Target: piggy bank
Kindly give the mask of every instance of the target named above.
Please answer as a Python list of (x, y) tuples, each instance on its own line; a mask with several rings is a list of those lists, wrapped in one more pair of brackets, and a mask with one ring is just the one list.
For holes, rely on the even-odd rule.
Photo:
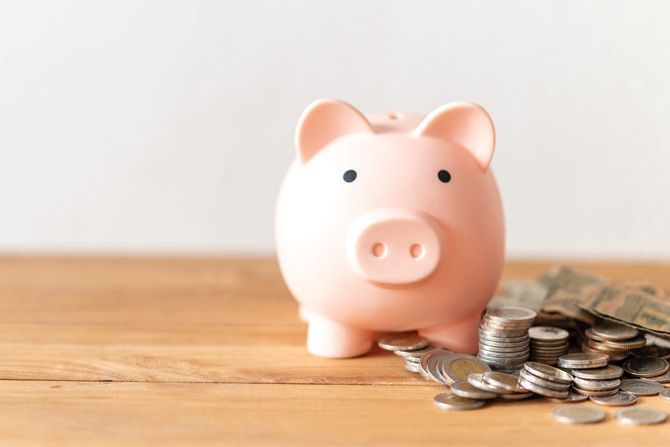
[(358, 356), (371, 350), (376, 332), (417, 330), (422, 336), (455, 352), (477, 352), (479, 318), (497, 287), (504, 260), (504, 221), (500, 195), (490, 166), (495, 144), (494, 126), (487, 112), (476, 104), (459, 102), (445, 105), (424, 117), (396, 113), (366, 116), (347, 103), (327, 98), (311, 103), (298, 122), (295, 140), (297, 156), (282, 182), (276, 209), (276, 243), (282, 275), (300, 306), (300, 315), (308, 322), (307, 349), (316, 356), (340, 358)]

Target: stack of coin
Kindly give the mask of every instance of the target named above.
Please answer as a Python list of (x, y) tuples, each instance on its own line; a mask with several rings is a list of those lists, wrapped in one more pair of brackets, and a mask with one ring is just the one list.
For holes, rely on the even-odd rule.
[(474, 356), (466, 354), (454, 353), (439, 348), (429, 351), (422, 356), (419, 364), (423, 375), (437, 383), (448, 386), (460, 381), (465, 381), (470, 373), (482, 373), (491, 370), (488, 366)]
[(433, 348), (428, 340), (414, 332), (404, 332), (384, 335), (378, 341), (379, 348), (392, 351), (397, 355), (401, 357), (405, 360), (405, 369), (413, 373), (421, 373), (420, 359), (423, 354), (429, 351)]
[(465, 380), (459, 380), (451, 384), (449, 393), (440, 393), (434, 397), (435, 404), (440, 408), (448, 410), (463, 410), (480, 408), (487, 401), (494, 400), (498, 398), (505, 400), (519, 400), (532, 397), (532, 393), (522, 387), (518, 384), (518, 377), (501, 372), (493, 371), (486, 371), (482, 373), (470, 373)]
[(543, 363), (533, 362), (528, 362), (523, 365), (523, 369), (520, 372), (519, 384), (524, 388), (532, 392), (549, 398), (560, 399), (568, 399), (570, 395), (570, 388), (573, 381), (573, 377), (565, 371)]
[(623, 368), (628, 375), (633, 377), (655, 382), (661, 384), (670, 383), (670, 364), (667, 360), (655, 357), (634, 357), (623, 363)]
[(534, 326), (529, 329), (528, 333), (530, 340), (530, 360), (535, 362), (544, 363), (550, 365), (557, 365), (559, 357), (567, 353), (569, 348), (569, 333), (566, 329), (548, 326)]
[(604, 367), (588, 369), (573, 369), (572, 374), (574, 378), (573, 388), (575, 392), (586, 396), (593, 397), (611, 396), (619, 393), (619, 388), (621, 384), (621, 378), (624, 372), (622, 368), (615, 365), (608, 365)]
[(646, 345), (646, 338), (642, 335), (640, 335), (637, 329), (617, 323), (606, 321), (598, 324), (586, 330), (584, 334), (586, 338), (582, 343), (582, 351), (587, 352), (607, 354), (612, 362), (617, 362), (626, 359), (632, 350), (641, 348)]
[(522, 367), (530, 355), (528, 330), (536, 317), (535, 311), (526, 308), (513, 306), (499, 307), (489, 308), (480, 323), (479, 334), (480, 338), (478, 357), (494, 369), (502, 371), (515, 371)]
[(606, 354), (598, 353), (590, 353), (573, 353), (564, 355), (559, 358), (558, 366), (562, 368), (575, 370), (580, 369), (586, 369), (601, 368), (607, 366), (609, 358)]

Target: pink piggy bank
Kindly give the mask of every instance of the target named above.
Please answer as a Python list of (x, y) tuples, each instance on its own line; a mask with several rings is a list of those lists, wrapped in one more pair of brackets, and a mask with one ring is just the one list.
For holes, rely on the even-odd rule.
[(421, 335), (453, 351), (472, 353), (477, 351), (479, 319), (499, 282), (504, 259), (504, 218), (496, 181), (489, 167), (494, 150), (495, 134), (491, 118), (480, 106), (469, 103), (451, 103), (436, 110), (424, 118), (399, 114), (365, 116), (347, 103), (326, 98), (312, 103), (300, 118), (296, 133), (297, 158), (286, 175), (279, 194), (276, 212), (276, 236), (279, 264), (286, 283), (300, 305), (301, 316), (308, 321), (307, 348), (312, 354), (325, 357), (354, 357), (370, 351), (376, 331), (397, 331), (418, 330)]

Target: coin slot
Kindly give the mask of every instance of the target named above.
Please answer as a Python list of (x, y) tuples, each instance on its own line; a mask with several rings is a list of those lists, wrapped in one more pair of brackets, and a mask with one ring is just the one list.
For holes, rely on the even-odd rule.
[(397, 112), (393, 112), (388, 114), (389, 119), (394, 120), (398, 120), (403, 118), (403, 116), (401, 113)]

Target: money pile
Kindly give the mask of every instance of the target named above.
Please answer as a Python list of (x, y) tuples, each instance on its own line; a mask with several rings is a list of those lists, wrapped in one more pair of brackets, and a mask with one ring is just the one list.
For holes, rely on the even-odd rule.
[(659, 384), (664, 383), (670, 383), (670, 363), (665, 359), (654, 357), (635, 357), (626, 361), (623, 365), (623, 369), (629, 376), (655, 382)]
[(481, 320), (479, 330), (479, 350), (478, 357), (492, 368), (501, 371), (514, 371), (519, 369), (529, 357), (530, 352), (528, 331), (536, 316), (534, 311), (523, 307), (513, 306), (489, 308)]
[[(574, 378), (573, 388), (575, 392), (587, 396), (599, 397), (616, 395), (618, 393), (624, 371), (621, 367), (614, 365), (608, 365), (604, 367), (588, 369), (573, 369), (572, 374)], [(626, 396), (625, 397), (630, 400), (630, 397)]]
[(450, 386), (458, 382), (465, 381), (471, 373), (482, 373), (491, 370), (487, 365), (472, 355), (464, 354), (456, 354), (443, 349), (437, 348), (423, 355), (419, 364), (421, 374), (439, 384)]
[[(670, 395), (670, 388), (664, 389), (663, 384), (670, 383), (670, 349), (659, 346), (646, 346), (647, 339), (630, 326), (593, 319), (594, 324), (573, 320), (573, 324), (563, 326), (577, 331), (577, 350), (580, 345), (585, 352), (570, 352), (570, 333), (563, 328), (553, 327), (551, 320), (543, 319), (544, 326), (532, 326), (537, 312), (518, 306), (507, 305), (488, 309), (480, 323), (480, 340), (478, 356), (456, 353), (435, 345), (415, 333), (396, 333), (379, 338), (379, 347), (393, 352), (404, 360), (406, 370), (449, 388), (434, 397), (434, 405), (446, 410), (472, 410), (484, 406), (486, 402), (526, 399), (538, 394), (553, 402), (570, 403), (588, 400), (599, 405), (614, 406), (627, 406), (636, 404), (639, 396)], [(573, 410), (562, 407), (556, 410), (554, 417), (562, 422), (571, 423), (597, 422), (602, 420), (599, 410), (588, 407), (572, 406)], [(665, 412), (651, 408), (641, 412), (631, 411), (621, 412), (620, 423), (644, 423), (646, 417), (651, 420), (650, 410), (657, 421), (665, 421)], [(616, 362), (623, 361), (621, 366), (608, 364), (612, 356)]]
[(570, 396), (570, 388), (573, 381), (573, 377), (565, 371), (543, 363), (533, 362), (528, 362), (523, 365), (523, 369), (520, 372), (519, 384), (524, 388), (535, 393), (549, 398), (560, 399), (568, 399)]
[(431, 350), (433, 347), (428, 340), (415, 333), (394, 333), (382, 337), (377, 341), (380, 348), (391, 351), (405, 360), (405, 369), (413, 373), (421, 373), (421, 368), (419, 363), (423, 354)]
[(602, 353), (609, 356), (609, 360), (615, 362), (621, 361), (627, 358), (632, 350), (644, 347), (646, 344), (646, 339), (637, 329), (621, 324), (605, 321), (585, 330), (584, 334), (585, 338), (581, 346), (583, 352)]
[(566, 329), (548, 326), (534, 326), (529, 329), (528, 333), (530, 340), (530, 360), (536, 362), (544, 363), (550, 365), (557, 365), (559, 357), (567, 353), (569, 348), (569, 333)]

